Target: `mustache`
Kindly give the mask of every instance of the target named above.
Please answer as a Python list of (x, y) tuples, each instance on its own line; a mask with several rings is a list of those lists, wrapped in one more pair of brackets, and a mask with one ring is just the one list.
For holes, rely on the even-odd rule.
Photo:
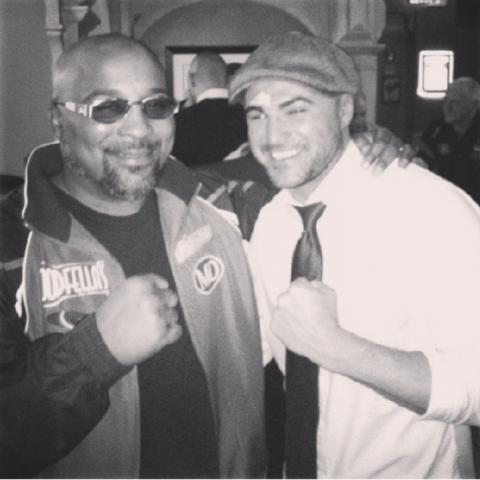
[(137, 141), (131, 141), (113, 144), (105, 147), (105, 152), (113, 154), (120, 154), (125, 153), (130, 151), (134, 151), (143, 150), (150, 154), (162, 148), (162, 141), (157, 141), (139, 140)]

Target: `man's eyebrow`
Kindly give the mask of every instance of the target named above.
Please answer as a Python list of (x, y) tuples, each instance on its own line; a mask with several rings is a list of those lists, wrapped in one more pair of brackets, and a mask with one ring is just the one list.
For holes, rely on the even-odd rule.
[(112, 89), (103, 89), (101, 90), (94, 90), (90, 92), (87, 96), (83, 98), (83, 103), (87, 103), (94, 100), (97, 97), (101, 96), (118, 98), (120, 96), (120, 92), (118, 90)]
[[(282, 109), (287, 108), (293, 104), (297, 102), (304, 102), (309, 104), (313, 104), (314, 102), (309, 98), (301, 96), (295, 96), (297, 97), (290, 98), (282, 102), (277, 106)], [(263, 111), (263, 107), (259, 105), (253, 105), (255, 104), (245, 107), (245, 112), (247, 113), (252, 110), (257, 111)]]
[(309, 98), (301, 96), (297, 96), (280, 103), (278, 108), (284, 108), (288, 107), (297, 102), (301, 101), (309, 104), (313, 104), (314, 102)]
[(245, 112), (247, 113), (251, 111), (263, 111), (263, 108), (260, 106), (254, 105), (250, 105), (245, 107)]
[[(87, 103), (91, 101), (100, 96), (110, 97), (115, 98), (125, 98), (120, 91), (115, 89), (100, 89), (98, 90), (94, 90), (87, 95), (83, 100), (83, 103)], [(168, 94), (166, 88), (160, 87), (156, 87), (148, 90), (147, 96), (160, 93), (164, 94)]]

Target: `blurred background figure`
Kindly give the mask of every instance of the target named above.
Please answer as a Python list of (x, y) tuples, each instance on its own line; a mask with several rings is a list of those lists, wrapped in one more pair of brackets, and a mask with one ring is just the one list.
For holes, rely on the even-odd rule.
[(193, 167), (222, 161), (229, 153), (236, 149), (247, 140), (245, 116), (242, 107), (238, 105), (232, 106), (228, 104), (228, 86), (227, 65), (220, 55), (212, 52), (201, 52), (192, 61), (189, 73), (189, 83), (190, 97), (194, 105), (182, 109), (175, 115), (176, 125), (176, 131), (173, 155), (187, 165)]
[(480, 84), (471, 77), (460, 77), (450, 84), (443, 102), (443, 118), (435, 120), (425, 131), (422, 135), (419, 147), (419, 155), (425, 159), (431, 169), (443, 177), (460, 187), (479, 203), (480, 197)]

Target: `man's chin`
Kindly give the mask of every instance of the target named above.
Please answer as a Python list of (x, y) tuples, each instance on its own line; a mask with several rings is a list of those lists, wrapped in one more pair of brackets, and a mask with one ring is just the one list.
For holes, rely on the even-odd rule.
[(141, 172), (103, 177), (102, 185), (104, 189), (108, 194), (115, 198), (123, 200), (138, 200), (144, 198), (153, 190), (156, 185), (158, 177), (158, 170), (149, 168), (147, 173), (143, 171)]
[(104, 189), (110, 196), (119, 200), (132, 201), (140, 200), (146, 197), (154, 188), (154, 184), (148, 183), (149, 184), (135, 185), (115, 185), (105, 184), (103, 185)]
[(292, 176), (278, 173), (274, 171), (268, 170), (267, 172), (271, 181), (277, 188), (282, 189), (296, 188), (302, 184), (302, 180)]
[(145, 164), (127, 165), (117, 165), (110, 163), (105, 165), (102, 183), (103, 188), (112, 196), (119, 199), (128, 200), (137, 200), (146, 196), (156, 185), (163, 169), (165, 162), (157, 160)]

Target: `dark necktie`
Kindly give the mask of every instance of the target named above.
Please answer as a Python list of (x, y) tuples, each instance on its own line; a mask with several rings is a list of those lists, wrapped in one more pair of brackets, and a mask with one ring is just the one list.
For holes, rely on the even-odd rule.
[[(318, 383), (318, 366), (305, 357), (287, 350), (286, 363), (286, 478), (316, 478), (317, 473), (316, 462), (316, 436), (319, 414)], [(316, 223), (326, 207), (321, 202), (304, 207), (296, 207), (303, 220), (304, 230), (295, 248), (292, 263), (292, 281), (299, 277), (304, 277), (309, 280), (322, 279), (322, 253), (316, 230)]]

